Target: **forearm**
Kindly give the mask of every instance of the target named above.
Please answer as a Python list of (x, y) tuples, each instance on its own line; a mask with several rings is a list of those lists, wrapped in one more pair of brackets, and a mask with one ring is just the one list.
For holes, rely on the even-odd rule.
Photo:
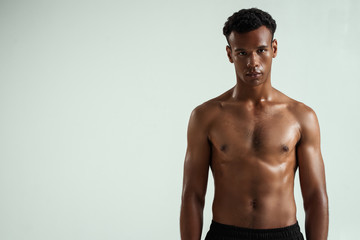
[(194, 197), (183, 197), (181, 208), (180, 220), (180, 224), (181, 240), (200, 240), (202, 231), (203, 221), (203, 215), (204, 201), (201, 200)]
[(306, 217), (305, 222), (306, 240), (326, 240), (328, 235), (329, 214), (328, 211), (328, 201), (327, 196), (323, 196), (318, 198), (311, 200), (309, 204), (305, 205), (305, 213)]

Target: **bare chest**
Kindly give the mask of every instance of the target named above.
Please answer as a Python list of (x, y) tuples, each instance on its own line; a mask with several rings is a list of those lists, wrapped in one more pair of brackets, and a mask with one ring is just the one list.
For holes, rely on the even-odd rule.
[(252, 156), (261, 158), (265, 156), (267, 157), (271, 156), (278, 157), (286, 155), (293, 151), (300, 137), (299, 125), (295, 118), (285, 109), (270, 111), (260, 111), (255, 113), (250, 111), (237, 111), (224, 109), (212, 123), (209, 133), (209, 137), (211, 141), (213, 154), (223, 158), (242, 158)]

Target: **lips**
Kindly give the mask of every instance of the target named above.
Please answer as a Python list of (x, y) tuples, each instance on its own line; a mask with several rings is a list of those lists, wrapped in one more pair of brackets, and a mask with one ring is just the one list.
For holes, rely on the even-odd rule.
[(261, 72), (250, 72), (246, 73), (246, 76), (254, 78), (255, 77), (259, 77), (261, 74)]

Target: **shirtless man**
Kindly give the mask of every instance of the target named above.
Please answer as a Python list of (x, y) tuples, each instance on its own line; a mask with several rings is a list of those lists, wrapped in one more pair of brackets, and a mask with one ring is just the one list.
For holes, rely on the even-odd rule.
[(305, 229), (307, 240), (326, 240), (328, 232), (328, 203), (323, 162), (320, 147), (319, 124), (315, 113), (310, 107), (289, 97), (271, 86), (271, 70), (272, 60), (277, 54), (277, 40), (273, 38), (276, 27), (276, 23), (268, 13), (253, 8), (241, 10), (229, 17), (222, 30), (228, 42), (226, 50), (229, 61), (234, 64), (236, 75), (236, 85), (221, 95), (205, 102), (194, 109), (191, 114), (188, 127), (187, 138), (188, 142), (184, 164), (184, 173), (180, 225), (182, 240), (199, 240), (202, 232), (203, 213), (209, 168), (211, 168), (214, 179), (215, 191), (212, 208), (213, 219), (205, 240), (222, 239), (303, 239), (296, 217), (296, 207), (294, 197), (294, 176), (298, 168), (306, 218)]

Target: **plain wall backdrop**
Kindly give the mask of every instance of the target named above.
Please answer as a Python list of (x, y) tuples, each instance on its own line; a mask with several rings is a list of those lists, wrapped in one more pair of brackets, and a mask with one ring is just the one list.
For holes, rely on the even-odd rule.
[[(314, 109), (320, 122), (322, 151), (325, 164), (330, 213), (329, 240), (342, 240), (357, 239), (359, 222), (359, 142), (360, 102), (358, 96), (360, 89), (359, 68), (360, 2), (356, 0), (328, 1), (323, 0), (203, 1), (147, 1), (143, 0), (125, 1), (80, 1), (0, 0), (0, 240), (53, 240), (154, 239), (159, 240), (180, 239), (179, 220), (187, 125), (192, 110), (205, 101), (219, 95), (236, 84), (234, 66), (228, 62), (225, 51), (226, 41), (221, 31), (227, 17), (242, 8), (257, 7), (270, 13), (277, 22), (278, 57), (273, 61), (272, 82), (273, 86), (293, 98), (303, 102)], [(204, 214), (204, 235), (209, 228), (213, 193), (212, 174), (209, 174), (209, 183)], [(304, 233), (304, 214), (299, 183), (296, 174), (296, 189), (297, 215), (301, 228)]]

